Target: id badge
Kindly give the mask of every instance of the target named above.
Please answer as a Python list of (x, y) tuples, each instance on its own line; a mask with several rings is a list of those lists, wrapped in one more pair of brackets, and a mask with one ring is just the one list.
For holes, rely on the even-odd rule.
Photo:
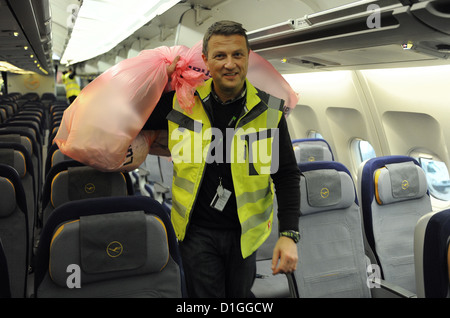
[(218, 189), (217, 187), (216, 193), (210, 205), (213, 208), (221, 212), (222, 212), (225, 206), (231, 195), (231, 191), (228, 190), (223, 187), (222, 184), (219, 184)]

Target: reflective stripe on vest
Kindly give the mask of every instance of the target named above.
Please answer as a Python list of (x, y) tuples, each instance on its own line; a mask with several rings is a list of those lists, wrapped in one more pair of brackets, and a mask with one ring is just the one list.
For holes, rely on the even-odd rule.
[[(247, 96), (246, 113), (238, 119), (231, 144), (231, 169), (239, 219), (241, 226), (241, 250), (244, 258), (252, 254), (265, 240), (270, 234), (273, 215), (273, 194), (272, 183), (270, 175), (274, 148), (278, 149), (278, 141), (273, 143), (282, 114), (281, 108), (282, 104), (281, 100), (264, 93), (257, 91), (247, 80)], [(192, 113), (183, 112), (179, 106), (175, 96), (172, 110), (167, 117), (169, 125), (169, 148), (171, 152), (174, 164), (174, 174), (172, 188), (172, 211), (171, 216), (175, 231), (179, 240), (183, 241), (193, 207), (196, 200), (205, 169), (205, 160), (204, 155), (209, 152), (211, 145), (211, 124), (202, 102), (207, 102), (211, 88), (211, 79), (197, 89), (196, 104), (192, 109)], [(258, 160), (261, 153), (266, 155), (263, 160)]]

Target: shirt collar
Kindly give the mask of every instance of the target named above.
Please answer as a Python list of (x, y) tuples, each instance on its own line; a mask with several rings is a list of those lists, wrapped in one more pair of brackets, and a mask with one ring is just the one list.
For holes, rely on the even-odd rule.
[(221, 100), (215, 92), (214, 89), (214, 83), (212, 83), (211, 86), (211, 94), (216, 101), (220, 104), (222, 105), (226, 105), (231, 104), (241, 99), (246, 96), (247, 90), (246, 83), (244, 83), (244, 88), (241, 94), (234, 98), (223, 102)]

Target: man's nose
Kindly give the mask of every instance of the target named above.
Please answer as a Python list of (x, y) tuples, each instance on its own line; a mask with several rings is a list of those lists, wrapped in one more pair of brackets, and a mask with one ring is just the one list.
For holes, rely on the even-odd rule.
[(228, 56), (230, 57), (227, 57), (225, 65), (225, 68), (229, 69), (233, 69), (234, 68), (236, 64), (233, 59), (232, 56)]

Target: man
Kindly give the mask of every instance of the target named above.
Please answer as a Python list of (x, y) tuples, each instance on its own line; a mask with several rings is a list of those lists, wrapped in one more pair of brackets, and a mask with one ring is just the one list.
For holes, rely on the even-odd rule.
[(62, 77), (62, 81), (64, 85), (65, 83), (66, 96), (70, 104), (74, 101), (79, 94), (80, 92), (80, 87), (77, 82), (75, 78), (75, 72), (71, 67), (68, 71), (64, 71)]
[[(189, 297), (251, 297), (251, 291), (256, 272), (256, 251), (269, 235), (272, 228), (273, 179), (278, 200), (278, 215), (281, 235), (274, 249), (272, 267), (274, 274), (291, 272), (295, 270), (298, 258), (297, 252), (299, 207), (299, 174), (280, 100), (271, 97), (253, 87), (246, 78), (248, 66), (249, 48), (246, 32), (239, 23), (228, 21), (220, 21), (212, 25), (205, 34), (203, 42), (203, 59), (212, 77), (196, 90), (195, 104), (190, 113), (182, 110), (174, 92), (163, 95), (143, 129), (168, 130), (168, 144), (174, 163), (174, 177), (172, 191), (173, 204), (171, 217), (180, 245)], [(258, 161), (261, 151), (271, 155), (268, 162)], [(177, 58), (168, 68), (169, 77), (175, 69)]]

